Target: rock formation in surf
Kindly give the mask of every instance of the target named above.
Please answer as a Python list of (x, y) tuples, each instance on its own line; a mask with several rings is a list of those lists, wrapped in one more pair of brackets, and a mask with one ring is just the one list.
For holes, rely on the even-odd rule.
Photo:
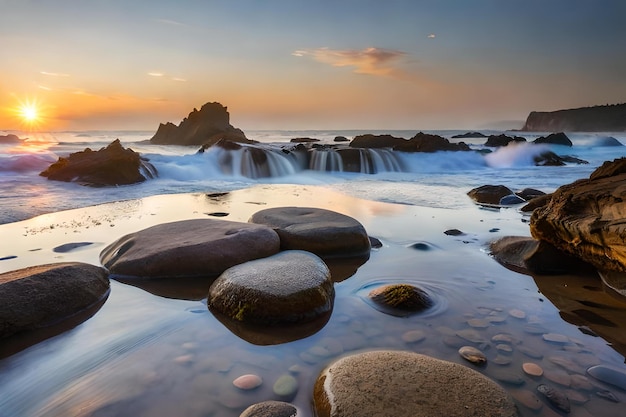
[(578, 131), (582, 132), (599, 131), (626, 131), (626, 103), (612, 105), (605, 105), (572, 109), (554, 111), (550, 112), (540, 112), (534, 111), (529, 114), (522, 131)]

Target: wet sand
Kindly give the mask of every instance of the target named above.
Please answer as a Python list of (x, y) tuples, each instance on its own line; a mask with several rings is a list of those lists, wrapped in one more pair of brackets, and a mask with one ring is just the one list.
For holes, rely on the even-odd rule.
[[(0, 399), (0, 409), (9, 415), (54, 416), (170, 416), (236, 416), (251, 403), (273, 399), (292, 401), (305, 417), (311, 415), (311, 395), (316, 376), (328, 362), (342, 355), (368, 349), (398, 349), (409, 350), (467, 365), (500, 382), (519, 402), (522, 415), (555, 415), (551, 407), (540, 399), (540, 411), (534, 411), (527, 399), (540, 383), (549, 383), (571, 394), (573, 416), (614, 416), (624, 407), (597, 394), (609, 390), (620, 402), (626, 401), (626, 392), (585, 375), (587, 367), (601, 363), (623, 367), (623, 356), (601, 339), (580, 331), (581, 323), (569, 324), (532, 278), (503, 268), (486, 253), (489, 241), (508, 235), (529, 236), (527, 218), (514, 209), (489, 210), (476, 207), (460, 210), (436, 209), (361, 200), (318, 187), (266, 185), (220, 195), (194, 194), (159, 196), (51, 214), (16, 223), (0, 225), (0, 272), (51, 262), (76, 261), (99, 264), (99, 251), (120, 236), (160, 223), (193, 218), (217, 218), (244, 222), (257, 210), (282, 206), (323, 207), (351, 216), (361, 222), (370, 235), (383, 242), (353, 276), (335, 284), (336, 296), (333, 314), (316, 328), (298, 333), (269, 336), (281, 344), (259, 343), (254, 334), (229, 327), (208, 312), (205, 298), (175, 299), (176, 293), (145, 289), (112, 280), (110, 297), (92, 317), (68, 331), (0, 360), (0, 385), (7, 394)], [(423, 313), (406, 317), (389, 316), (372, 307), (364, 298), (371, 288), (385, 283), (412, 283), (428, 291), (436, 301), (435, 307)], [(460, 357), (457, 349), (466, 345), (477, 347), (487, 355), (487, 366), (475, 366)], [(272, 386), (282, 375), (292, 375), (299, 385), (289, 398), (280, 398)], [(264, 382), (254, 390), (242, 391), (231, 384), (238, 376), (252, 373), (260, 376)], [(543, 367), (543, 377), (528, 376), (521, 368), (528, 361)], [(445, 235), (448, 229), (460, 229), (462, 235)], [(202, 294), (202, 282), (193, 294)]]

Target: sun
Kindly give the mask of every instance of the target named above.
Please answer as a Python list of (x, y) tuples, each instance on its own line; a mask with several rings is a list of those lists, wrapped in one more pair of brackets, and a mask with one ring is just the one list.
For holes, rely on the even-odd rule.
[(46, 123), (46, 116), (45, 105), (36, 99), (26, 99), (24, 100), (18, 100), (16, 107), (14, 108), (12, 112), (17, 120), (18, 119), (23, 128), (30, 130), (38, 130)]
[(23, 104), (19, 111), (20, 115), (25, 123), (32, 124), (38, 121), (39, 115), (39, 111), (35, 104)]

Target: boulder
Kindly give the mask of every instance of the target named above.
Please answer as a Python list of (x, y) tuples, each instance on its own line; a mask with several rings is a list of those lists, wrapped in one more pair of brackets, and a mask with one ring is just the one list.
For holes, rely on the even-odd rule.
[(467, 132), (463, 134), (460, 134), (454, 135), (450, 138), (483, 138), (487, 137), (487, 136), (479, 132), (472, 131), (474, 132)]
[(0, 274), (0, 339), (17, 333), (46, 327), (72, 318), (78, 314), (95, 306), (106, 298), (109, 292), (109, 281), (106, 272), (103, 268), (81, 263), (58, 263), (36, 266)]
[(603, 137), (598, 137), (593, 140), (591, 144), (592, 147), (615, 147), (624, 146), (619, 140), (611, 136), (605, 136)]
[(307, 251), (282, 251), (268, 258), (254, 260), (231, 267), (222, 273), (211, 285), (207, 301), (209, 308), (237, 321), (253, 324), (269, 326), (311, 321), (330, 312), (333, 306), (334, 289), (329, 270), (325, 263), (317, 256)]
[(12, 134), (9, 134), (5, 135), (0, 135), (0, 144), (18, 144), (22, 143), (22, 140), (16, 135)]
[(123, 147), (118, 138), (109, 145), (97, 151), (92, 151), (89, 147), (82, 151), (70, 154), (67, 158), (61, 157), (39, 175), (55, 181), (77, 182), (90, 186), (107, 186), (133, 184), (157, 176), (157, 171), (149, 162), (131, 149)]
[(588, 164), (588, 162), (584, 160), (571, 156), (560, 156), (555, 153), (551, 151), (546, 151), (534, 156), (533, 160), (536, 166), (562, 166), (568, 163), (583, 164)]
[(501, 199), (506, 196), (513, 194), (513, 191), (507, 187), (503, 185), (484, 185), (473, 189), (468, 192), (467, 195), (478, 204), (499, 205)]
[(516, 143), (519, 142), (526, 142), (526, 138), (522, 137), (516, 136), (511, 137), (504, 134), (498, 135), (490, 135), (484, 145), (488, 147), (502, 147), (507, 145), (512, 142)]
[(251, 223), (266, 225), (274, 229), (280, 237), (281, 247), (284, 250), (294, 249), (308, 251), (324, 258), (356, 257), (368, 255), (370, 250), (370, 242), (364, 227), (354, 218), (329, 210), (316, 208), (296, 207), (279, 207), (259, 211), (250, 218)]
[(571, 141), (564, 132), (560, 132), (558, 133), (552, 133), (545, 137), (542, 136), (534, 140), (533, 143), (538, 144), (551, 144), (567, 146), (571, 147), (573, 145)]
[(226, 107), (216, 102), (204, 104), (200, 110), (195, 109), (177, 126), (170, 122), (164, 124), (160, 124), (156, 133), (150, 140), (151, 143), (158, 144), (189, 145), (205, 145), (209, 146), (215, 143), (221, 139), (225, 139), (238, 142), (251, 143), (246, 137), (243, 131), (232, 126), (229, 120), (230, 116)]
[(386, 134), (384, 135), (365, 134), (355, 136), (353, 140), (350, 142), (349, 146), (353, 148), (392, 148), (407, 141), (406, 139)]
[(470, 149), (468, 145), (463, 142), (456, 143), (452, 143), (447, 139), (440, 136), (420, 132), (407, 141), (396, 144), (392, 149), (396, 151), (409, 152), (425, 152), (450, 151), (469, 151)]
[(349, 142), (349, 138), (348, 140), (345, 136), (337, 136), (332, 140), (335, 142)]
[(519, 416), (518, 411), (511, 397), (497, 384), (474, 370), (462, 365), (411, 352), (399, 351), (372, 351), (344, 357), (332, 363), (319, 375), (315, 384), (313, 397), (315, 414), (320, 417), (346, 417), (379, 416), (409, 417), (422, 416), (507, 417)]
[(622, 158), (604, 164), (591, 174), (590, 179), (583, 179), (560, 187), (553, 194), (548, 204), (534, 210), (530, 220), (530, 230), (533, 237), (548, 242), (559, 249), (580, 258), (593, 265), (601, 271), (626, 271), (626, 228), (623, 223), (626, 216), (626, 159)]
[(280, 250), (280, 238), (271, 228), (259, 225), (215, 219), (194, 219), (161, 224), (124, 236), (105, 248), (100, 255), (101, 262), (111, 273), (124, 276), (145, 277), (155, 278), (160, 277), (215, 277), (232, 266), (255, 259), (273, 255)]
[(388, 284), (373, 289), (368, 293), (368, 298), (377, 309), (387, 314), (398, 316), (406, 316), (421, 312), (431, 307), (434, 303), (428, 293), (421, 289), (411, 284)]
[(289, 403), (281, 401), (270, 400), (254, 404), (245, 409), (240, 415), (239, 417), (296, 417), (301, 415), (295, 406)]
[(293, 138), (289, 141), (292, 143), (310, 143), (319, 142), (320, 140), (315, 138), (303, 137), (299, 137), (297, 138)]
[(540, 190), (535, 189), (531, 188), (525, 188), (521, 190), (514, 193), (516, 194), (516, 195), (527, 201), (531, 200), (538, 197), (546, 195), (546, 193)]

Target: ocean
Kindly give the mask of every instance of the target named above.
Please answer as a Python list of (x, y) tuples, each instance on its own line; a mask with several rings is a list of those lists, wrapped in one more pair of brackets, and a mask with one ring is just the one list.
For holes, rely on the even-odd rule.
[[(220, 192), (241, 189), (260, 184), (294, 184), (323, 185), (352, 196), (378, 201), (448, 209), (463, 208), (472, 203), (464, 194), (472, 188), (487, 184), (503, 184), (514, 190), (530, 187), (550, 192), (562, 185), (587, 176), (604, 161), (626, 156), (626, 147), (598, 147), (604, 137), (611, 136), (626, 144), (626, 133), (568, 133), (574, 147), (525, 144), (498, 149), (491, 153), (463, 152), (414, 153), (401, 155), (402, 169), (382, 165), (375, 173), (362, 173), (310, 170), (296, 165), (278, 152), (271, 177), (250, 178), (242, 174), (242, 166), (222, 170), (218, 161), (219, 152), (210, 149), (203, 154), (197, 154), (199, 147), (152, 145), (147, 140), (155, 133), (148, 131), (91, 131), (86, 132), (15, 133), (29, 140), (20, 146), (0, 145), (0, 224), (23, 220), (40, 214), (110, 202), (140, 198), (152, 195), (195, 192)], [(99, 149), (119, 138), (124, 147), (129, 147), (149, 159), (159, 172), (158, 178), (134, 185), (93, 189), (74, 183), (51, 181), (37, 175), (59, 158), (86, 148)], [(308, 137), (319, 139), (321, 143), (332, 143), (336, 135), (350, 139), (362, 133), (387, 134), (407, 138), (412, 137), (418, 131), (370, 131), (346, 130), (334, 131), (312, 130), (308, 131), (247, 131), (247, 137), (266, 144), (284, 144), (294, 138)], [(547, 148), (560, 155), (570, 155), (588, 161), (587, 165), (570, 164), (558, 167), (535, 166), (532, 157)], [(464, 141), (477, 151), (484, 150), (484, 138), (451, 139), (452, 142)], [(530, 141), (546, 133), (506, 132), (510, 135), (522, 135)], [(465, 131), (425, 131), (448, 138)], [(486, 135), (503, 133), (498, 131), (482, 131)]]
[[(485, 138), (461, 139), (477, 152), (398, 153), (372, 152), (366, 172), (343, 172), (332, 152), (320, 153), (314, 165), (307, 167), (279, 149), (293, 138), (312, 137), (327, 145), (338, 135), (351, 139), (359, 133), (389, 134), (410, 139), (418, 131), (246, 131), (247, 136), (276, 151), (268, 153), (269, 174), (262, 176), (241, 149), (224, 156), (224, 150), (155, 145), (146, 142), (154, 132), (95, 131), (16, 134), (30, 139), (20, 146), (0, 145), (0, 273), (53, 262), (84, 262), (100, 266), (100, 253), (117, 238), (154, 225), (179, 220), (209, 218), (218, 212), (224, 221), (246, 221), (260, 209), (285, 206), (309, 206), (333, 210), (356, 218), (383, 246), (372, 249), (369, 259), (332, 270), (335, 292), (332, 314), (325, 323), (292, 330), (250, 331), (213, 314), (207, 306), (209, 279), (193, 283), (110, 278), (111, 291), (103, 303), (42, 335), (20, 335), (0, 341), (0, 417), (173, 417), (238, 417), (250, 405), (270, 400), (286, 401), (297, 407), (299, 417), (314, 417), (314, 382), (326, 366), (341, 356), (377, 349), (410, 351), (467, 366), (496, 382), (513, 398), (523, 417), (562, 415), (536, 390), (540, 383), (548, 385), (568, 396), (573, 416), (611, 417), (623, 414), (626, 341), (626, 301), (607, 290), (597, 275), (529, 276), (503, 267), (489, 255), (489, 243), (504, 236), (529, 236), (528, 215), (515, 208), (477, 207), (466, 194), (470, 189), (488, 184), (503, 184), (516, 191), (528, 187), (548, 192), (588, 175), (605, 161), (626, 156), (626, 146), (602, 146), (607, 135), (626, 145), (626, 133), (567, 133), (574, 146), (524, 144), (497, 149), (485, 149)], [(48, 180), (38, 175), (52, 163), (73, 152), (104, 147), (117, 138), (154, 164), (160, 176), (135, 185), (97, 188)], [(368, 296), (371, 290), (391, 283), (413, 284), (430, 294), (435, 306), (422, 313), (399, 317), (375, 309)], [(587, 165), (535, 166), (532, 157), (546, 150), (588, 161)], [(488, 360), (485, 366), (472, 365), (458, 354), (463, 345), (480, 349)], [(238, 377), (253, 374), (263, 382), (256, 389), (242, 390), (232, 384)], [(542, 377), (527, 375), (523, 369), (528, 362), (542, 368)], [(449, 138), (464, 131), (429, 131)], [(276, 388), (285, 380), (292, 381), (288, 394)], [(506, 132), (534, 140), (540, 133)], [(445, 234), (449, 229), (460, 229), (460, 234)]]

